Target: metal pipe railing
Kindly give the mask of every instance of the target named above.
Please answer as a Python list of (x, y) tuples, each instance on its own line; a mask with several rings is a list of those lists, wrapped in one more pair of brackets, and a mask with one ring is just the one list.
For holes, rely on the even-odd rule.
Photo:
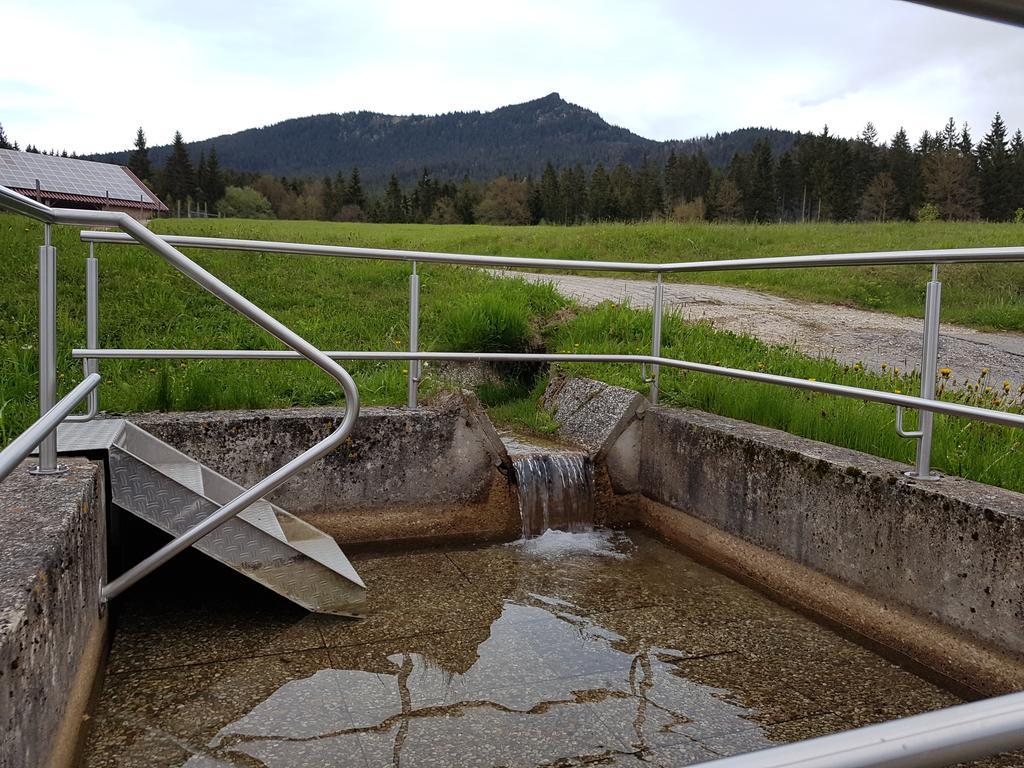
[[(524, 257), (488, 256), (371, 248), (191, 236), (161, 235), (161, 239), (173, 246), (298, 255), (313, 255), (496, 267), (524, 267), (540, 269), (608, 271), (644, 273), (676, 273), (851, 266), (867, 266), (905, 264), (962, 263), (987, 263), (1024, 261), (1024, 247), (1005, 247), (921, 250), (754, 258), (652, 264), (648, 263), (547, 259)], [(80, 236), (83, 242), (131, 244), (131, 238), (115, 232), (83, 231)]]
[(692, 768), (939, 768), (976, 760), (1019, 748), (1024, 744), (1024, 692), (1005, 695), (777, 747), (698, 764)]
[(56, 428), (78, 405), (86, 397), (99, 385), (101, 378), (99, 374), (93, 372), (48, 410), (27, 429), (0, 452), (0, 483), (46, 438), (53, 433)]
[[(101, 587), (101, 600), (111, 599), (265, 495), (269, 493), (305, 467), (332, 451), (345, 440), (352, 430), (359, 411), (358, 391), (354, 381), (344, 368), (300, 336), (127, 215), (122, 213), (54, 208), (48, 208), (0, 185), (0, 207), (43, 221), (48, 226), (54, 223), (87, 226), (109, 226), (121, 229), (125, 235), (160, 256), (172, 266), (300, 355), (308, 359), (335, 379), (341, 387), (346, 400), (345, 414), (340, 425), (328, 436), (223, 506), (214, 514), (179, 536), (111, 582)], [(44, 436), (54, 440), (58, 420)], [(55, 335), (55, 321), (47, 329)]]
[[(86, 262), (86, 338), (87, 348), (94, 349), (99, 348), (99, 287), (98, 262), (94, 254), (94, 244), (89, 243), (89, 256)], [(98, 415), (99, 407), (98, 390), (92, 390), (87, 399), (87, 409), (85, 414), (69, 416), (65, 421), (72, 422), (85, 422), (90, 421)], [(94, 358), (83, 358), (84, 375), (98, 372), (98, 361)]]
[[(899, 407), (917, 409), (1019, 428), (1024, 427), (1024, 414), (988, 409), (940, 400), (767, 373), (640, 354), (534, 353), (426, 352), (383, 351), (331, 351), (323, 353), (337, 360), (495, 362), (623, 363), (654, 365), (810, 391)], [(289, 360), (300, 357), (294, 352), (281, 350), (90, 349), (72, 349), (72, 357), (106, 359)]]
[[(923, 398), (934, 397), (939, 335), (940, 289), (935, 275), (938, 263), (1024, 262), (1024, 247), (949, 249), (753, 258), (655, 264), (470, 255), (388, 249), (168, 235), (162, 236), (165, 241), (181, 247), (194, 247), (223, 250), (266, 252), (287, 254), (412, 261), (414, 274), (410, 286), (410, 351), (418, 348), (419, 283), (415, 271), (416, 261), (480, 267), (524, 267), (536, 269), (589, 270), (657, 274), (652, 313), (652, 357), (660, 356), (664, 293), (663, 275), (670, 273), (692, 273), (757, 269), (787, 269), (850, 266), (932, 264), (934, 276), (927, 289), (921, 369)], [(915, 467), (912, 476), (918, 479), (933, 479), (938, 476), (930, 468), (932, 437), (931, 413), (923, 410), (919, 415), (920, 429), (912, 432), (903, 429), (901, 410), (897, 415), (896, 431), (900, 436), (917, 440)], [(649, 386), (649, 399), (656, 405), (660, 394), (660, 370), (655, 363), (648, 374), (647, 363), (641, 363), (641, 381)], [(120, 233), (88, 231), (81, 233), (81, 240), (91, 243), (130, 243), (130, 239)], [(420, 362), (411, 359), (408, 371), (408, 405), (414, 408), (419, 380)]]

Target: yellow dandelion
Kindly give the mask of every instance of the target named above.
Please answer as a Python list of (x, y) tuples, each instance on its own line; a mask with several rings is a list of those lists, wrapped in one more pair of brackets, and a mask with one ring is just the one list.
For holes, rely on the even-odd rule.
[(949, 367), (944, 367), (939, 369), (939, 372), (942, 377), (947, 378), (951, 375), (952, 371)]

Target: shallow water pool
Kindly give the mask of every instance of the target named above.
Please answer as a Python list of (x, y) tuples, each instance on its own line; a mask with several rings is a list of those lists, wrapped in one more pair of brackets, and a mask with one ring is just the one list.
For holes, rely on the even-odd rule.
[[(565, 534), (523, 544), (354, 556), (352, 560), (370, 589), (370, 616), (362, 621), (309, 614), (192, 554), (136, 587), (119, 605), (108, 670), (83, 757), (85, 766), (291, 767), (296, 766), (681, 766), (952, 705), (960, 699), (672, 549), (641, 531), (567, 540)], [(996, 758), (985, 766), (1020, 765), (1019, 758)]]

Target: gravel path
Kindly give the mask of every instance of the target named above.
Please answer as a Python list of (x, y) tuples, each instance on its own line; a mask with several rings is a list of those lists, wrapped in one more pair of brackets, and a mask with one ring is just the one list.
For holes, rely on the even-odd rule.
[[(805, 302), (733, 287), (690, 284), (665, 283), (665, 308), (680, 313), (686, 320), (707, 320), (717, 328), (748, 334), (770, 343), (789, 344), (807, 354), (830, 357), (845, 364), (859, 362), (878, 371), (883, 363), (906, 370), (917, 369), (920, 364), (922, 320), (832, 305)], [(944, 323), (941, 327), (939, 365), (951, 368), (955, 379), (976, 378), (984, 367), (990, 369), (989, 381), (1000, 383), (1006, 378), (1016, 386), (1024, 382), (1024, 334), (983, 332)], [(495, 272), (499, 277), (514, 274), (531, 282), (552, 282), (560, 293), (590, 308), (603, 301), (626, 302), (636, 308), (649, 308), (653, 302), (655, 282), (626, 279), (547, 274)]]

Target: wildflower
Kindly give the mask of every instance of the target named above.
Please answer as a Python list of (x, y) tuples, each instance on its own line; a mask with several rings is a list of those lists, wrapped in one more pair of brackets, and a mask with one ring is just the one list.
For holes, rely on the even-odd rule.
[(899, 389), (895, 389), (892, 391), (896, 394), (902, 394), (902, 391)]
[(895, 367), (893, 371), (894, 375), (898, 376), (900, 373), (900, 369), (897, 367)]
[(881, 364), (881, 368), (883, 371), (887, 370), (888, 366), (888, 364), (884, 362), (882, 363)]
[(1003, 383), (1003, 389), (1005, 393), (1009, 393), (1011, 386), (1010, 381), (1008, 380), (1004, 380)]
[(853, 365), (853, 370), (858, 371), (862, 370), (862, 363), (858, 362)]
[(939, 373), (943, 378), (947, 378), (951, 375), (952, 371), (949, 367), (944, 367), (939, 369)]
[(980, 378), (982, 378), (986, 377), (989, 373), (989, 368), (985, 367), (981, 369)]
[(816, 378), (812, 378), (814, 377), (806, 379), (810, 382), (815, 382), (816, 380)]
[(149, 372), (151, 373), (155, 373), (156, 372), (156, 368), (151, 368), (153, 367), (149, 368)]
[(403, 368), (403, 374), (408, 374), (408, 370), (407, 368)]

